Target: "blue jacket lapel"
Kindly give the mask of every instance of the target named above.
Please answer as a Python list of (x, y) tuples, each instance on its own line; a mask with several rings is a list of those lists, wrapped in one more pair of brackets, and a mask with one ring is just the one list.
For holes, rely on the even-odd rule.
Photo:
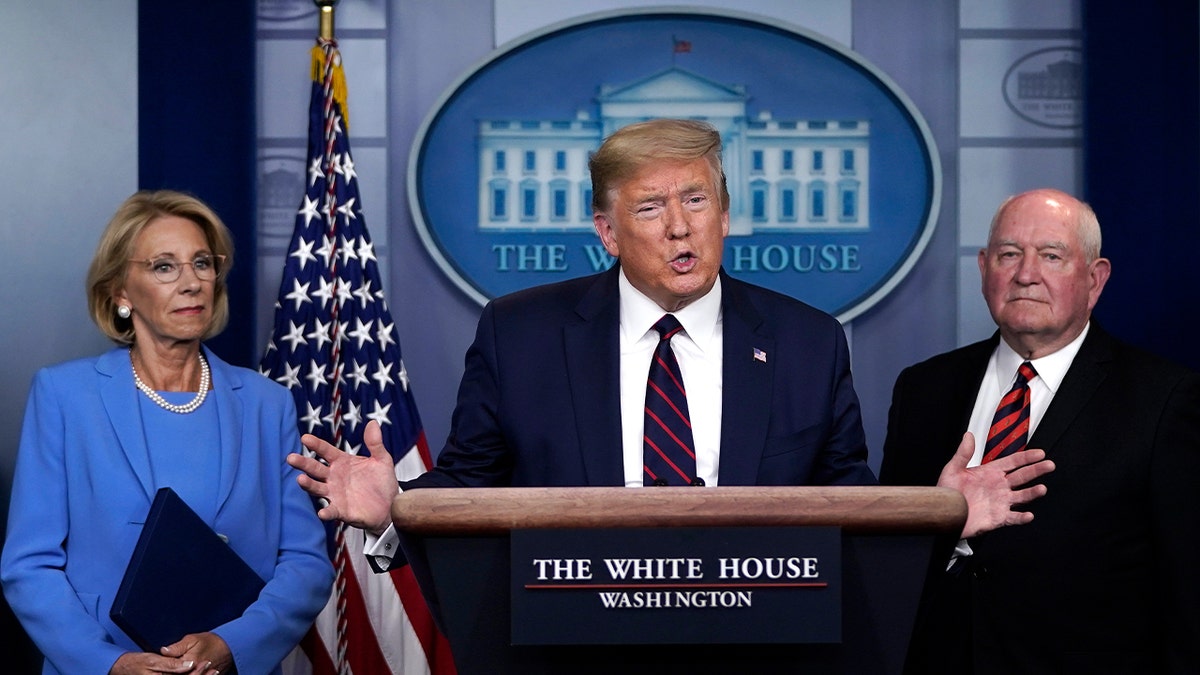
[(120, 346), (100, 356), (95, 365), (100, 380), (100, 396), (117, 440), (149, 503), (156, 490), (143, 430), (138, 399), (139, 393), (134, 383), (128, 349)]
[[(756, 485), (759, 465), (767, 434), (775, 367), (769, 355), (776, 351), (775, 337), (762, 331), (763, 319), (744, 292), (740, 283), (722, 273), (723, 377), (719, 485)], [(765, 360), (755, 359), (755, 350), (761, 350)]]
[(588, 486), (619, 486), (624, 484), (620, 399), (619, 296), (617, 284), (617, 266), (608, 272), (599, 276), (576, 307), (578, 321), (563, 326), (563, 338), (568, 367), (567, 377), (576, 418), (575, 423)]
[(212, 372), (212, 390), (210, 394), (217, 406), (219, 430), (221, 441), (220, 473), (218, 483), (217, 513), (219, 514), (232, 492), (237, 474), (237, 469), (241, 464), (242, 440), (242, 431), (244, 427), (244, 413), (239, 391), (243, 385), (240, 372), (216, 356), (208, 348), (203, 348)]

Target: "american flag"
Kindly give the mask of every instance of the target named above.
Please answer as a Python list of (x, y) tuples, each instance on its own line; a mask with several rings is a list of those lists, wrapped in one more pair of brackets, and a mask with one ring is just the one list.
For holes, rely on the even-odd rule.
[[(353, 454), (363, 449), (362, 432), (369, 419), (379, 422), (399, 480), (415, 477), (430, 467), (430, 455), (402, 359), (396, 327), (385, 301), (375, 253), (362, 216), (357, 177), (347, 137), (346, 88), (336, 41), (319, 39), (312, 52), (312, 90), (309, 114), (307, 188), (296, 219), (276, 306), (274, 330), (259, 371), (289, 388), (296, 402), (301, 432), (314, 434)], [(331, 525), (329, 545), (337, 576), (329, 602), (298, 649), (284, 665), (294, 673), (375, 675), (455, 672), (447, 643), (436, 629), (408, 565), (395, 565), (389, 574), (373, 574), (363, 554), (363, 534), (358, 529)]]

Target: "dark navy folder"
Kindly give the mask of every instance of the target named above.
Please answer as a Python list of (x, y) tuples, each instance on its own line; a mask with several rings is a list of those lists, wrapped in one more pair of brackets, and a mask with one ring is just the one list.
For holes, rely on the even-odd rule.
[(258, 596), (265, 583), (233, 549), (196, 514), (171, 488), (161, 488), (156, 495), (110, 611), (111, 620), (145, 651), (158, 653), (162, 647), (173, 643), (187, 634), (208, 631), (239, 616)]

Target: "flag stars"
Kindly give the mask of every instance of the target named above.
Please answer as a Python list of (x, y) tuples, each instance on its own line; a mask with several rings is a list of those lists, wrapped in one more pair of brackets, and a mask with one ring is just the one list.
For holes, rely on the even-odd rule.
[(362, 421), (362, 417), (361, 408), (351, 400), (347, 400), (347, 408), (342, 417), (343, 424), (347, 425), (352, 434)]
[(289, 326), (288, 333), (280, 338), (283, 341), (289, 343), (291, 352), (295, 352), (298, 346), (305, 342), (304, 329), (304, 324), (297, 325), (295, 322), (289, 322)]
[(400, 384), (406, 393), (409, 391), (410, 379), (403, 361), (401, 360), (398, 376)]
[(304, 377), (309, 381), (312, 393), (314, 393), (322, 386), (327, 383), (328, 379), (325, 367), (318, 364), (315, 360), (311, 360), (309, 366), (309, 373)]
[(314, 241), (302, 238), (297, 244), (297, 248), (288, 255), (299, 260), (299, 267), (303, 271), (310, 260), (315, 263), (317, 259), (313, 253)]
[(365, 309), (374, 299), (371, 289), (371, 279), (364, 279), (361, 285), (354, 289), (353, 295), (359, 298), (361, 304), (361, 308)]
[(340, 309), (346, 302), (353, 299), (353, 292), (349, 289), (349, 284), (339, 280), (335, 287), (337, 302)]
[(341, 172), (344, 176), (347, 183), (357, 178), (357, 175), (352, 158), (349, 153), (345, 153), (341, 163)]
[(320, 307), (325, 308), (333, 298), (335, 291), (334, 284), (324, 277), (322, 277), (317, 280), (318, 285), (317, 289), (311, 292), (310, 297), (321, 299)]
[(343, 236), (339, 245), (339, 252), (342, 258), (342, 264), (345, 265), (351, 261), (357, 259), (357, 255), (354, 249), (346, 240)]
[(321, 157), (317, 156), (312, 158), (308, 171), (309, 187), (315, 185), (318, 180), (322, 178), (324, 174), (321, 165)]
[(325, 266), (328, 267), (334, 254), (335, 246), (334, 238), (324, 235), (321, 248), (317, 249), (316, 253), (322, 257)]
[(359, 237), (358, 242), (357, 252), (360, 262), (364, 267), (370, 261), (377, 261), (373, 248), (373, 244), (364, 237)]
[(378, 347), (381, 352), (387, 349), (390, 344), (399, 344), (393, 337), (394, 326), (394, 322), (385, 324), (382, 318), (377, 320), (376, 340)]
[(314, 351), (320, 351), (326, 342), (332, 343), (332, 339), (329, 336), (330, 327), (332, 322), (328, 323), (322, 322), (319, 318), (314, 320), (314, 329), (305, 336), (308, 338), (315, 341)]
[(301, 416), (299, 421), (307, 425), (308, 434), (313, 432), (313, 430), (321, 423), (320, 409), (313, 406), (311, 402), (306, 402), (306, 406), (307, 410), (305, 414)]
[(283, 362), (284, 372), (278, 377), (275, 380), (290, 390), (300, 386), (300, 382), (299, 375), (301, 367), (299, 364), (294, 364), (287, 362)]
[(389, 416), (391, 405), (391, 403), (384, 405), (378, 399), (375, 402), (374, 410), (368, 414), (368, 418), (377, 422), (381, 427), (391, 423)]
[(301, 284), (298, 279), (293, 279), (293, 287), (292, 291), (285, 295), (285, 299), (295, 302), (294, 310), (298, 311), (301, 306), (305, 303), (311, 302), (308, 293), (309, 283)]
[(358, 343), (357, 345), (358, 349), (362, 348), (364, 343), (369, 342), (374, 343), (370, 330), (370, 324), (364, 324), (362, 320), (356, 317), (355, 320), (356, 325), (355, 329), (347, 334), (348, 336), (356, 339)]
[(334, 152), (330, 157), (328, 166), (326, 171), (327, 175), (335, 175), (333, 174), (341, 175), (342, 171), (341, 164), (342, 154)]
[(310, 200), (306, 194), (302, 206), (297, 215), (304, 217), (305, 221), (305, 227), (308, 227), (313, 218), (320, 219), (321, 215), (317, 209), (318, 204), (317, 200)]
[(332, 429), (337, 428), (336, 421), (336, 411), (331, 409), (328, 413), (321, 418), (323, 423), (329, 428)]
[(355, 207), (356, 198), (352, 197), (347, 200), (347, 202), (337, 208), (338, 212), (344, 216), (348, 222), (352, 221), (356, 218)]
[(391, 365), (381, 360), (380, 360), (375, 371), (371, 376), (378, 384), (378, 388), (382, 390), (388, 386), (396, 384), (391, 375)]
[(367, 364), (361, 364), (355, 359), (351, 369), (347, 371), (346, 378), (354, 382), (353, 388), (355, 389), (369, 382), (369, 378), (367, 374)]

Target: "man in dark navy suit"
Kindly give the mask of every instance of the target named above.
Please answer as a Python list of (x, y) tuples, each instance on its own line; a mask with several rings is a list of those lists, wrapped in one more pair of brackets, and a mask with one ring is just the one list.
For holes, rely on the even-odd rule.
[[(702, 485), (874, 485), (843, 328), (832, 316), (791, 298), (729, 277), (721, 268), (724, 239), (729, 230), (729, 197), (720, 160), (721, 138), (709, 124), (685, 120), (655, 120), (626, 126), (608, 138), (591, 160), (594, 224), (604, 247), (619, 261), (612, 269), (595, 275), (529, 289), (494, 300), (484, 308), (467, 358), (449, 438), (432, 471), (401, 485), (401, 489), (438, 486), (638, 486), (655, 484)], [(378, 430), (370, 425), (364, 435), (371, 456), (349, 456), (310, 435), (301, 440), (325, 463), (294, 453), (287, 461), (307, 474), (299, 482), (309, 492), (330, 502), (319, 514), (379, 533), (390, 527), (389, 507), (397, 489), (390, 459), (381, 449)], [(669, 341), (686, 389), (687, 424), (692, 438), (682, 462), (669, 462), (666, 472), (655, 469), (647, 434), (647, 373), (660, 336), (652, 327), (666, 314), (679, 322)], [(953, 461), (952, 473), (971, 502), (973, 489), (997, 488), (998, 519), (1012, 518), (1008, 505), (1035, 497), (1036, 493), (1010, 491), (1002, 473), (1040, 459), (1033, 453), (969, 475)]]
[[(1200, 673), (1200, 590), (1193, 555), (1200, 533), (1200, 381), (1197, 374), (1114, 339), (1090, 315), (1108, 279), (1112, 264), (1100, 256), (1100, 227), (1090, 207), (1067, 194), (1043, 188), (1012, 197), (1001, 206), (992, 222), (987, 245), (978, 255), (984, 297), (999, 331), (989, 339), (930, 359), (905, 370), (896, 381), (880, 478), (885, 484), (933, 485), (957, 443), (971, 466), (1024, 447), (1041, 448), (1057, 468), (1042, 479), (1045, 496), (1031, 504), (1022, 527), (979, 531), (962, 542), (954, 565), (933, 571), (906, 670), (912, 673), (1107, 673)], [(997, 415), (1014, 391), (1026, 402)], [(1013, 473), (1015, 487), (1028, 477)]]

